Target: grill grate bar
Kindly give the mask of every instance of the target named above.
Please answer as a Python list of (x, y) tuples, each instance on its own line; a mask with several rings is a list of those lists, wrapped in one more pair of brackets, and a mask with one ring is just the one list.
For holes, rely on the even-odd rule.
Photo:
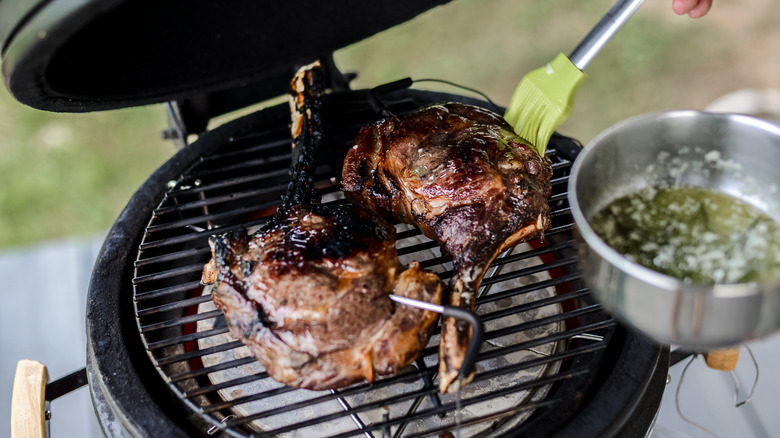
[[(223, 189), (252, 182), (257, 182), (254, 187), (241, 190), (234, 190), (222, 195), (212, 195), (205, 199), (199, 199), (191, 201), (178, 203), (167, 207), (158, 208), (155, 212), (158, 216), (206, 207), (231, 201), (255, 197), (262, 199), (272, 198), (271, 204), (276, 205), (280, 197), (287, 191), (288, 181), (272, 184), (260, 184), (266, 180), (272, 181), (274, 177), (284, 177), (290, 172), (286, 169), (279, 169), (269, 172), (262, 173), (262, 177), (256, 176), (251, 176), (239, 178), (233, 178), (215, 183), (202, 184), (197, 187), (172, 193), (174, 199), (184, 194), (192, 196), (193, 193), (201, 193), (217, 189)], [(319, 179), (324, 180), (329, 178), (333, 171), (333, 167), (329, 165), (322, 165), (322, 169), (318, 167), (315, 176)], [(227, 214), (231, 210), (225, 210)], [(268, 196), (261, 198), (262, 195)]]
[(227, 326), (223, 328), (218, 328), (206, 331), (193, 333), (181, 336), (169, 338), (165, 340), (154, 342), (147, 343), (147, 349), (151, 351), (170, 346), (184, 343), (221, 334), (228, 332)]
[[(539, 256), (539, 255), (553, 252), (562, 249), (573, 247), (573, 242), (568, 241), (563, 243), (548, 247), (544, 247), (538, 250), (532, 250), (517, 254), (511, 258), (507, 257), (498, 259), (490, 266), (494, 266), (510, 262)], [(399, 256), (436, 248), (439, 247), (437, 243), (432, 240), (397, 249)], [(437, 257), (426, 260), (420, 263), (430, 266), (441, 264), (450, 260), (443, 257)], [(544, 234), (550, 236), (571, 229), (570, 225), (562, 227), (553, 227)], [(564, 210), (559, 210), (551, 212), (551, 217), (567, 214), (569, 213), (569, 209)], [(419, 232), (415, 233), (404, 232), (404, 238), (422, 235)], [(530, 241), (539, 240), (538, 238)], [(399, 241), (401, 235), (399, 232)]]
[[(157, 249), (165, 246), (185, 244), (190, 244), (195, 241), (203, 239), (204, 240), (216, 233), (222, 233), (234, 230), (248, 228), (261, 225), (268, 221), (268, 217), (261, 218), (248, 221), (239, 225), (222, 226), (215, 230), (192, 231), (184, 235), (165, 238), (157, 240), (153, 240), (143, 243), (140, 248), (142, 252), (151, 249)], [(268, 202), (268, 206), (275, 206), (277, 202)]]
[(568, 176), (564, 176), (562, 177), (552, 178), (551, 180), (551, 184), (552, 186), (561, 185), (567, 185), (568, 183)]
[(556, 227), (552, 227), (547, 231), (545, 233), (546, 236), (550, 236), (559, 234), (564, 233), (568, 233), (572, 231), (572, 224), (568, 223), (570, 224), (561, 225)]
[(225, 158), (234, 158), (239, 156), (248, 154), (254, 156), (260, 155), (257, 152), (267, 152), (273, 148), (288, 147), (290, 143), (289, 130), (285, 127), (270, 125), (267, 127), (262, 127), (258, 128), (260, 132), (245, 133), (239, 137), (232, 137), (227, 143), (224, 148), (226, 150), (221, 149), (207, 156), (201, 157), (201, 162), (205, 163)]
[(402, 231), (401, 231), (397, 233), (397, 240), (400, 241), (405, 240), (409, 238), (418, 236), (423, 234), (417, 229), (414, 228)]
[[(499, 346), (493, 350), (487, 350), (480, 353), (479, 360), (489, 359), (509, 353), (526, 350), (533, 351), (530, 349), (549, 343), (570, 340), (582, 334), (600, 330), (614, 326), (615, 322), (612, 320), (607, 320), (568, 330), (544, 337), (529, 340), (513, 345)], [(491, 341), (502, 337), (503, 336), (494, 335), (489, 337), (485, 337), (486, 342), (490, 345), (497, 345)], [(536, 359), (543, 362), (551, 357), (550, 355), (545, 358)], [(602, 348), (605, 346), (598, 347), (598, 344), (594, 344), (594, 348)], [(483, 371), (483, 375), (489, 371)], [(588, 352), (593, 352), (589, 349)]]
[(428, 241), (398, 249), (398, 254), (399, 256), (403, 255), (407, 255), (413, 253), (438, 247), (437, 243), (434, 241)]
[(240, 154), (252, 158), (230, 159), (225, 159), (230, 157), (223, 155), (214, 155), (204, 158), (203, 163), (207, 166), (203, 166), (196, 172), (192, 175), (202, 178), (209, 175), (224, 173), (234, 173), (241, 170), (252, 169), (256, 167), (281, 164), (283, 168), (287, 168), (289, 162), (291, 157), (291, 147), (290, 149), (291, 138), (287, 137), (286, 141), (277, 141), (274, 145), (277, 150), (264, 154), (255, 154), (244, 152)]
[(182, 325), (218, 317), (222, 316), (222, 312), (218, 310), (207, 312), (199, 313), (182, 317), (175, 319), (147, 325), (140, 328), (141, 333), (145, 334), (157, 330), (174, 327)]
[(256, 212), (258, 209), (257, 205), (247, 206), (249, 207), (237, 208), (227, 213), (209, 214), (205, 214), (197, 217), (184, 219), (158, 225), (150, 225), (147, 229), (147, 233), (151, 234), (162, 231), (168, 231), (172, 230), (183, 229), (189, 226), (200, 224), (204, 224), (208, 222), (218, 222), (231, 219), (236, 216), (245, 214), (248, 215)]
[(158, 366), (164, 366), (179, 362), (187, 361), (203, 357), (204, 356), (238, 348), (244, 346), (241, 341), (236, 340), (216, 346), (203, 349), (195, 350), (180, 354), (156, 359), (154, 363)]
[[(214, 196), (210, 196), (204, 199), (180, 203), (173, 207), (168, 208), (166, 212), (162, 209), (157, 211), (157, 215), (177, 213), (188, 210), (198, 209), (228, 202), (247, 198), (258, 197), (262, 195), (276, 195), (281, 196), (286, 190), (288, 184), (271, 185), (261, 188), (239, 191), (223, 195)], [(201, 187), (201, 192), (206, 191)]]
[(173, 252), (158, 256), (143, 258), (135, 261), (134, 266), (137, 268), (160, 263), (171, 262), (186, 258), (203, 256), (205, 254), (210, 254), (210, 249), (207, 247), (202, 247), (200, 248), (192, 248), (180, 251)]
[[(236, 162), (232, 160), (229, 165), (215, 166), (195, 171), (191, 173), (191, 177), (203, 181), (208, 185), (211, 179), (219, 180), (225, 180), (225, 174), (229, 178), (239, 173), (248, 173), (257, 175), (270, 176), (281, 168), (287, 171), (292, 156), (290, 147), (291, 139), (287, 139), (289, 143), (285, 147), (284, 152), (271, 156), (267, 159), (253, 159)], [(321, 164), (315, 171), (315, 175), (327, 174), (333, 174), (334, 170), (330, 164), (325, 160), (320, 159)], [(222, 157), (217, 157), (214, 161), (222, 160)]]
[(536, 249), (531, 249), (520, 253), (510, 254), (495, 260), (491, 266), (501, 264), (505, 264), (527, 259), (538, 257), (548, 254), (553, 254), (556, 252), (573, 247), (573, 241), (565, 241), (563, 242), (546, 245)]
[(214, 403), (203, 407), (204, 413), (209, 413), (248, 403), (295, 391), (297, 389), (287, 386), (282, 386), (270, 390), (246, 396), (239, 397), (232, 400)]
[(594, 304), (589, 306), (563, 313), (530, 321), (513, 326), (500, 329), (485, 334), (485, 339), (492, 339), (512, 334), (530, 330), (531, 329), (572, 319), (602, 310), (601, 306), (597, 304)]
[(571, 213), (571, 209), (570, 207), (566, 207), (551, 212), (551, 218), (554, 217), (569, 215), (570, 217)]
[(268, 378), (267, 373), (263, 372), (258, 374), (249, 374), (243, 377), (231, 381), (218, 384), (201, 387), (193, 390), (184, 392), (184, 398), (191, 398), (199, 396), (222, 389), (255, 381), (264, 378)]
[(212, 168), (224, 161), (229, 162), (243, 161), (245, 156), (255, 157), (264, 156), (269, 157), (275, 148), (277, 155), (284, 151), (289, 153), (290, 145), (292, 140), (288, 129), (282, 128), (278, 126), (273, 126), (265, 129), (262, 133), (248, 133), (231, 139), (227, 145), (226, 150), (219, 150), (207, 156), (201, 158), (201, 162), (207, 164), (207, 167)]
[(550, 196), (549, 201), (550, 204), (554, 203), (568, 199), (567, 198), (567, 194), (565, 193), (557, 193), (559, 194), (554, 194)]
[[(496, 258), (490, 266), (494, 268), (510, 263), (518, 261), (532, 258), (547, 254), (553, 253), (560, 250), (570, 248), (574, 245), (572, 241), (567, 241), (558, 244), (550, 245), (537, 249), (530, 250), (519, 253)], [(435, 266), (442, 265), (450, 261), (442, 256), (424, 260), (419, 262), (422, 268), (429, 268)], [(450, 271), (439, 274), (451, 277), (453, 273)], [(539, 239), (534, 239), (528, 242), (535, 241)], [(486, 277), (486, 279), (493, 277)]]
[[(195, 195), (201, 192), (205, 192), (253, 183), (269, 179), (269, 177), (281, 177), (287, 174), (287, 169), (279, 169), (266, 172), (237, 177), (223, 179), (212, 182), (201, 183), (200, 186), (181, 189), (166, 194), (166, 198), (178, 197), (182, 195)], [(177, 205), (171, 205), (162, 207), (156, 210), (156, 213), (163, 214), (173, 212), (177, 210)]]
[[(442, 265), (450, 261), (443, 257), (437, 257), (427, 260), (419, 261), (420, 266), (423, 268), (429, 269), (435, 266)], [(444, 273), (438, 275), (440, 275), (440, 279), (446, 279), (441, 277)], [(449, 275), (451, 276), (452, 274), (450, 271)]]
[(571, 166), (571, 162), (567, 160), (561, 161), (557, 161), (553, 160), (553, 162), (551, 166), (554, 173), (556, 170), (567, 169)]
[(553, 269), (575, 264), (577, 262), (575, 257), (570, 257), (538, 265), (517, 270), (513, 272), (499, 274), (488, 278), (485, 278), (482, 283), (484, 285), (490, 285), (496, 283), (503, 282), (512, 279), (550, 270)]
[(518, 287), (487, 295), (478, 299), (478, 304), (482, 304), (497, 301), (504, 298), (520, 295), (530, 292), (556, 286), (563, 285), (573, 280), (579, 279), (581, 276), (580, 272), (557, 277), (548, 280), (544, 280), (533, 284)]
[[(166, 238), (155, 240), (149, 240), (142, 243), (139, 247), (140, 251), (147, 251), (151, 249), (157, 249), (166, 246), (185, 244), (198, 240), (207, 239), (213, 232), (208, 230), (204, 230), (199, 232), (191, 232), (185, 235)], [(248, 224), (242, 224), (242, 227), (252, 226)], [(232, 228), (238, 228), (237, 226)], [(222, 228), (223, 230), (228, 228)]]
[[(532, 359), (527, 362), (536, 366), (547, 363), (556, 362), (587, 354), (595, 353), (606, 348), (606, 343), (599, 343), (575, 347), (569, 350), (549, 356), (546, 358)], [(486, 380), (494, 377), (511, 373), (527, 368), (526, 363), (512, 364), (500, 369), (492, 370), (481, 373), (477, 381)], [(557, 379), (561, 377), (567, 378), (580, 372), (587, 371), (584, 366), (579, 369), (572, 369), (560, 372), (554, 375), (543, 377), (538, 380), (527, 382), (522, 382), (515, 387), (519, 389), (522, 385), (527, 384), (534, 386), (541, 380), (546, 378), (553, 379)]]
[[(289, 163), (291, 156), (290, 152), (286, 151), (285, 153), (272, 155), (267, 158), (256, 158), (237, 161), (232, 161), (230, 165), (216, 166), (211, 166), (206, 169), (191, 173), (191, 176), (203, 179), (215, 174), (226, 173), (231, 173), (248, 169), (280, 163), (284, 163), (284, 168)], [(216, 159), (212, 161), (218, 161)]]
[[(533, 348), (550, 343), (565, 341), (569, 341), (581, 335), (607, 329), (615, 326), (616, 322), (613, 320), (606, 320), (558, 333), (549, 336), (536, 339), (532, 339), (512, 346), (501, 346), (493, 350), (488, 350), (480, 352), (480, 360), (485, 360), (524, 350), (533, 352)], [(594, 350), (581, 351), (591, 353), (597, 350), (605, 347), (597, 344), (590, 345)], [(548, 359), (540, 358), (543, 362)]]
[[(570, 259), (563, 259), (526, 268), (510, 273), (485, 277), (481, 284), (483, 286), (491, 285), (497, 283), (520, 277), (550, 270), (573, 264)], [(511, 260), (507, 258), (498, 258), (490, 265), (493, 269), (514, 261), (530, 258), (522, 254), (518, 254), (519, 258)], [(449, 261), (442, 257), (436, 257), (427, 261), (419, 262), (422, 267), (427, 268), (444, 264)], [(447, 280), (454, 275), (454, 270), (446, 270), (437, 274), (441, 280)], [(537, 255), (546, 253), (550, 251), (543, 251)], [(568, 246), (572, 246), (570, 242)]]
[[(289, 147), (291, 140), (287, 129), (270, 129), (261, 134), (256, 134), (252, 133), (246, 134), (237, 139), (231, 139), (228, 145), (233, 147), (240, 146), (242, 142), (250, 145), (250, 146), (235, 150), (221, 151), (201, 158), (201, 162), (207, 163), (227, 158), (235, 158), (242, 155), (259, 156), (261, 151), (262, 153), (274, 148), (285, 148)], [(274, 137), (281, 137), (268, 140), (269, 134), (274, 134)]]
[(137, 292), (134, 297), (134, 301), (138, 302), (146, 300), (159, 298), (166, 295), (175, 294), (192, 290), (201, 287), (200, 281), (198, 280), (160, 289), (144, 292)]
[[(560, 215), (562, 211), (566, 211), (570, 210), (568, 204), (565, 204), (561, 203), (562, 205), (557, 206), (553, 208), (551, 207), (550, 213), (552, 218)], [(547, 199), (551, 199), (553, 198), (549, 198)]]
[(203, 269), (203, 263), (198, 263), (158, 272), (133, 278), (132, 285), (138, 285), (145, 282), (161, 280), (170, 278), (186, 274), (191, 274), (195, 272), (201, 273)]
[(224, 362), (220, 364), (171, 375), (169, 380), (173, 383), (199, 377), (205, 376), (211, 373), (225, 370), (231, 368), (240, 366), (255, 362), (256, 358), (252, 356), (248, 356), (246, 357)]
[(182, 300), (171, 303), (139, 310), (137, 312), (139, 317), (142, 317), (157, 313), (164, 312), (180, 308), (184, 308), (195, 305), (202, 304), (200, 303), (211, 301), (211, 298), (208, 294)]
[(496, 311), (482, 314), (479, 315), (481, 320), (484, 322), (497, 319), (514, 314), (518, 314), (554, 304), (562, 303), (566, 301), (572, 300), (589, 295), (589, 289), (582, 289), (580, 290), (561, 295), (554, 295), (550, 297), (526, 303), (516, 306), (504, 308)]

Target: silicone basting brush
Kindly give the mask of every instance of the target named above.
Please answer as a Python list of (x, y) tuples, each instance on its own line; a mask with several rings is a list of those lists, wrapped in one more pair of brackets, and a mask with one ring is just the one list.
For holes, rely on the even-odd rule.
[(581, 84), (587, 76), (583, 71), (595, 56), (642, 4), (645, 0), (618, 0), (571, 54), (568, 58), (561, 53), (548, 64), (527, 74), (518, 85), (507, 108), (505, 118), (518, 135), (535, 146), (540, 154), (544, 154), (547, 144), (553, 133), (571, 114), (575, 96)]

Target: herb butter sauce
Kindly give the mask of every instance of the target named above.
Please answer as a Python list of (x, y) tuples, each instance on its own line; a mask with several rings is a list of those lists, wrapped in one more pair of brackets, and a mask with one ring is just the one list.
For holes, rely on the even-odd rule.
[(671, 187), (667, 188), (650, 188), (619, 198), (597, 213), (590, 222), (596, 234), (610, 246), (636, 263), (690, 283), (705, 284), (763, 281), (780, 277), (780, 225), (759, 209), (746, 202), (725, 194), (705, 189), (690, 187)]

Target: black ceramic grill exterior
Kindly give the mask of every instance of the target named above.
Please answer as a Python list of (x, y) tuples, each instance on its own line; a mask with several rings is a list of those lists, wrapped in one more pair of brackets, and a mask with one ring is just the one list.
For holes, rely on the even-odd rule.
[[(237, 355), (241, 342), (208, 343), (228, 332), (220, 311), (204, 310), (211, 300), (199, 283), (202, 268), (209, 258), (208, 235), (262, 224), (272, 214), (287, 186), (290, 143), (287, 121), (282, 117), (274, 127), (229, 138), (224, 145), (200, 157), (189, 170), (171, 180), (166, 194), (152, 214), (137, 251), (132, 282), (136, 324), (149, 359), (176, 397), (202, 418), (231, 436), (273, 436), (315, 431), (324, 436), (434, 436), (470, 427), (482, 434), (522, 434), (530, 426), (543, 431), (556, 422), (565, 424), (580, 407), (605, 357), (617, 325), (589, 300), (589, 292), (579, 281), (571, 238), (572, 224), (566, 200), (567, 177), (572, 157), (555, 146), (572, 142), (556, 138), (547, 153), (554, 165), (553, 192), (550, 202), (553, 227), (544, 236), (496, 259), (483, 282), (483, 290), (501, 290), (480, 297), (477, 311), (486, 326), (485, 341), (478, 359), (474, 384), (496, 381), (502, 384), (474, 394), (465, 389), (460, 395), (439, 395), (436, 381), (438, 334), (434, 336), (416, 365), (393, 376), (326, 392), (297, 390), (276, 384), (260, 369), (228, 378), (214, 376), (256, 363), (254, 357)], [(338, 202), (341, 161), (360, 127), (377, 120), (366, 101), (351, 93), (344, 98), (331, 96), (326, 104), (325, 129), (332, 146), (319, 151), (318, 185), (322, 193)], [(435, 254), (436, 245), (412, 228), (399, 226), (399, 255), (414, 258), (446, 279), (451, 275), (445, 260)], [(390, 110), (401, 114), (422, 104), (405, 97), (391, 102)], [(550, 293), (502, 308), (495, 303), (530, 295), (549, 289)], [(510, 375), (530, 369), (544, 369), (535, 377), (512, 383)], [(264, 428), (257, 423), (280, 414), (289, 415), (278, 427)], [(492, 402), (522, 392), (529, 394), (509, 407)], [(520, 334), (546, 327), (543, 335), (514, 342)], [(530, 316), (496, 326), (491, 322), (526, 314)], [(529, 352), (520, 360), (501, 362), (502, 358)], [(540, 308), (557, 310), (534, 319)], [(342, 424), (334, 433), (323, 427), (334, 423)], [(229, 352), (230, 359), (206, 360)], [(504, 286), (525, 277), (522, 286)], [(239, 396), (225, 398), (224, 394), (238, 389)]]

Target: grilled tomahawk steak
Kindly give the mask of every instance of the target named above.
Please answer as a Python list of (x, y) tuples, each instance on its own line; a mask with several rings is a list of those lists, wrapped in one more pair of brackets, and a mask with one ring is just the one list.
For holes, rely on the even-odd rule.
[(246, 344), (274, 379), (292, 386), (313, 389), (332, 389), (395, 372), (415, 359), (426, 344), (439, 315), (433, 313), (396, 304), (389, 299), (388, 293), (431, 302), (440, 302), (443, 288), (437, 276), (413, 263), (406, 270), (399, 264), (395, 246), (395, 228), (387, 222), (375, 219), (358, 206), (311, 205), (290, 207), (283, 220), (250, 236), (244, 231), (221, 235), (211, 240), (217, 269), (218, 283), (213, 294), (215, 305), (225, 312), (232, 335)]
[[(500, 116), (482, 108), (458, 103), (432, 105), (400, 119), (395, 116), (363, 128), (345, 159), (342, 177), (343, 189), (348, 199), (393, 222), (405, 222), (417, 226), (426, 236), (437, 241), (445, 254), (452, 258), (455, 272), (450, 284), (449, 304), (473, 310), (479, 285), (488, 266), (500, 252), (549, 228), (549, 208), (547, 200), (551, 193), (551, 162), (521, 140)], [(470, 338), (468, 325), (447, 317), (443, 323), (440, 351), (440, 389), (445, 392), (458, 375)]]
[(231, 334), (248, 346), (273, 379), (292, 386), (318, 390), (336, 388), (396, 372), (416, 359), (427, 343), (438, 318), (436, 313), (393, 303), (388, 293), (440, 304), (443, 286), (437, 275), (422, 269), (415, 261), (405, 268), (397, 260), (395, 228), (386, 221), (375, 218), (362, 208), (348, 204), (321, 204), (313, 184), (315, 147), (324, 140), (319, 112), (323, 71), (317, 64), (301, 70), (292, 83), (293, 132), (294, 148), (291, 169), (292, 182), (283, 203), (272, 220), (252, 235), (242, 230), (211, 237), (210, 242), (213, 257), (204, 269), (204, 283), (216, 283), (212, 296), (217, 307), (224, 312)]

